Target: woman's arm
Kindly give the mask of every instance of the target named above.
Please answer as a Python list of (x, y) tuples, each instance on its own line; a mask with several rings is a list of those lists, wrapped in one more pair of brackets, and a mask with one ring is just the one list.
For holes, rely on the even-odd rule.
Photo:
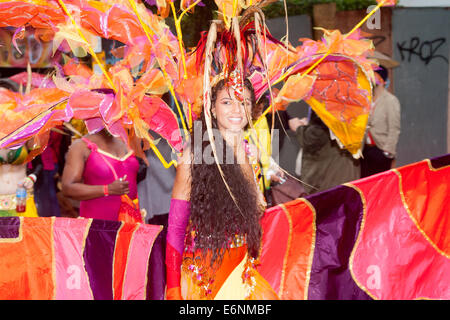
[(190, 214), (190, 204), (189, 200), (190, 190), (190, 165), (187, 161), (187, 152), (179, 160), (173, 189), (169, 215), (167, 236), (166, 255), (167, 287), (166, 299), (173, 300), (177, 300), (182, 299), (180, 282), (181, 272), (182, 257), (184, 249), (184, 244), (185, 236)]
[(187, 149), (179, 158), (177, 162), (176, 177), (175, 175), (174, 186), (172, 190), (172, 198), (175, 199), (190, 201), (190, 176), (191, 164), (190, 149)]
[[(85, 162), (88, 156), (90, 151), (82, 140), (76, 140), (70, 147), (66, 157), (66, 161), (62, 177), (62, 191), (64, 195), (73, 199), (82, 201), (101, 197), (105, 196), (105, 186), (101, 185), (88, 185), (83, 183), (83, 174), (85, 166)], [(129, 192), (128, 181), (124, 180), (124, 181), (117, 180), (107, 186), (109, 196), (110, 195), (121, 195)]]

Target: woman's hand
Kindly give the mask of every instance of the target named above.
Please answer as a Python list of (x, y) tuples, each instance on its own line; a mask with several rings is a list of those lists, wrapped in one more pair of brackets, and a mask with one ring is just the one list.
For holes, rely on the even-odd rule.
[(126, 176), (122, 178), (118, 179), (108, 185), (108, 194), (111, 195), (119, 195), (128, 194), (130, 190), (129, 189), (129, 183), (126, 179), (125, 181)]
[(266, 172), (266, 179), (268, 179), (272, 182), (278, 183), (280, 184), (284, 183), (286, 178), (285, 177), (285, 173), (272, 157), (270, 157), (269, 167), (267, 171)]
[(23, 179), (21, 183), (18, 184), (22, 186), (26, 189), (29, 190), (31, 190), (32, 189), (36, 180), (36, 176), (33, 174), (31, 174)]
[(288, 121), (289, 127), (292, 131), (296, 132), (297, 128), (300, 126), (304, 126), (308, 124), (308, 119), (306, 118), (292, 118)]
[(274, 182), (281, 184), (285, 182), (285, 173), (281, 170), (279, 170), (270, 175), (270, 179), (273, 183)]

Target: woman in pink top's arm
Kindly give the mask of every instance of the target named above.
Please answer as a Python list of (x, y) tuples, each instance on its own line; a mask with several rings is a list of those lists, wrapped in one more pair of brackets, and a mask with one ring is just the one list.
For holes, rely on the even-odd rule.
[[(85, 142), (80, 139), (74, 142), (67, 153), (65, 166), (62, 178), (62, 189), (65, 196), (78, 200), (88, 200), (98, 198), (104, 196), (104, 185), (90, 185), (83, 183), (83, 176), (86, 161), (91, 151), (87, 146)], [(108, 185), (108, 191), (109, 195), (121, 195), (129, 192), (129, 181), (117, 179)], [(104, 130), (89, 137), (93, 140), (103, 140), (102, 149), (113, 154), (114, 150), (110, 147), (110, 143), (114, 139), (120, 140), (112, 136), (108, 138), (104, 135)]]
[(126, 194), (134, 201), (137, 197), (137, 176), (140, 165), (133, 152), (129, 151), (125, 143), (120, 139), (113, 136), (104, 129), (97, 133), (86, 136), (79, 140), (74, 142), (68, 152), (62, 178), (62, 189), (65, 196), (81, 201), (79, 213), (81, 217), (107, 220), (118, 220), (121, 203), (120, 196)]

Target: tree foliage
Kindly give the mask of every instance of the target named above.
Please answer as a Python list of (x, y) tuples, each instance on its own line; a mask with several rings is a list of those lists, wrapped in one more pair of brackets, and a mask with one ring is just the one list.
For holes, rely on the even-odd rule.
[[(192, 47), (196, 45), (202, 31), (208, 30), (211, 20), (216, 18), (217, 7), (214, 0), (202, 0), (204, 6), (197, 6), (192, 13), (187, 14), (183, 19), (181, 24), (183, 35), (183, 40), (186, 47)], [(314, 4), (328, 3), (335, 2), (338, 11), (354, 10), (365, 9), (371, 5), (377, 4), (375, 0), (286, 0), (287, 12), (289, 16), (305, 14), (311, 15)], [(266, 19), (281, 17), (285, 17), (285, 9), (283, 0), (279, 0), (263, 8)], [(172, 14), (165, 20), (175, 34)], [(180, 0), (175, 0), (175, 7), (179, 9), (179, 4)], [(149, 6), (154, 12), (155, 7)]]
[[(286, 0), (286, 4), (288, 15), (312, 14), (313, 4), (331, 3), (335, 1), (337, 10), (339, 11), (356, 10), (365, 9), (370, 6), (376, 4), (376, 0)], [(267, 19), (272, 18), (285, 16), (284, 2), (282, 0), (278, 0), (278, 1), (265, 7), (263, 10)]]

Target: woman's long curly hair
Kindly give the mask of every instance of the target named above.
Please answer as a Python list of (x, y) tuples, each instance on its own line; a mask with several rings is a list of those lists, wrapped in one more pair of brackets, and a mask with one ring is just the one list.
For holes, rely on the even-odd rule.
[[(216, 141), (222, 139), (223, 150), (217, 150), (217, 152), (223, 151), (222, 155), (234, 155), (234, 160), (232, 164), (224, 163), (220, 164), (226, 180), (236, 201), (234, 202), (223, 181), (216, 163), (206, 164), (203, 160), (203, 151), (211, 148), (209, 139), (202, 141), (207, 128), (203, 112), (201, 118), (201, 124), (202, 144), (195, 145), (195, 138), (192, 139), (191, 148), (192, 152), (202, 156), (201, 163), (191, 162), (191, 189), (190, 196), (191, 210), (190, 221), (187, 231), (189, 236), (194, 230), (195, 238), (191, 244), (191, 236), (187, 237), (188, 246), (194, 244), (194, 251), (200, 249), (203, 256), (206, 256), (207, 251), (211, 249), (211, 268), (217, 262), (216, 266), (218, 266), (231, 242), (235, 244), (235, 235), (245, 236), (249, 257), (258, 258), (262, 233), (259, 221), (262, 211), (254, 181), (250, 181), (245, 175), (237, 161), (233, 151), (221, 136), (215, 136)], [(213, 87), (211, 93), (211, 105), (214, 106), (218, 94), (221, 89), (226, 88), (225, 81), (221, 80)], [(252, 106), (255, 105), (254, 93), (250, 81), (245, 80), (245, 87), (249, 89), (252, 95)], [(213, 117), (211, 127), (218, 129), (217, 122)], [(239, 208), (236, 207), (236, 202)]]

